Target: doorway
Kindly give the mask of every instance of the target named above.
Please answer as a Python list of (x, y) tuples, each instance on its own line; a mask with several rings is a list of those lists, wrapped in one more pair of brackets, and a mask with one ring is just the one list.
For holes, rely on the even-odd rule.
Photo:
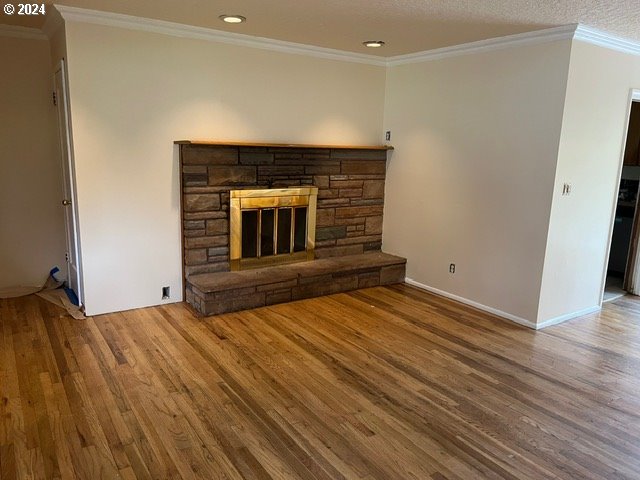
[(63, 197), (61, 201), (64, 211), (66, 238), (66, 251), (65, 255), (67, 267), (66, 276), (67, 287), (72, 291), (76, 298), (69, 298), (80, 306), (84, 304), (83, 294), (78, 227), (78, 220), (75, 181), (75, 172), (72, 147), (66, 71), (64, 59), (62, 58), (54, 74), (54, 100), (57, 110), (58, 124), (61, 152), (63, 191)]
[(633, 101), (631, 105), (621, 177), (618, 193), (607, 271), (603, 301), (611, 301), (622, 296), (628, 292), (636, 293), (634, 289), (636, 273), (638, 235), (640, 228), (640, 222), (638, 216), (638, 197), (640, 181), (640, 102)]

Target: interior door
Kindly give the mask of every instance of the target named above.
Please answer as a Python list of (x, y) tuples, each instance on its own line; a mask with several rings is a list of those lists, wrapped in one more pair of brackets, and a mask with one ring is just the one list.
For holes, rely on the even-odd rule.
[(81, 306), (83, 303), (83, 297), (81, 277), (81, 269), (77, 213), (74, 165), (71, 144), (71, 138), (69, 116), (69, 108), (66, 81), (66, 74), (64, 60), (61, 61), (54, 75), (55, 102), (57, 109), (61, 151), (63, 179), (63, 196), (61, 200), (64, 210), (66, 237), (67, 285), (76, 295)]

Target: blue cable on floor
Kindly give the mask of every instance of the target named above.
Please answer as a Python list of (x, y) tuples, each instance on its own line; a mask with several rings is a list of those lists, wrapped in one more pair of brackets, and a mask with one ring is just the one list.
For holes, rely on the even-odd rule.
[[(79, 300), (75, 292), (69, 287), (65, 281), (59, 288), (63, 288), (67, 296), (73, 305), (79, 306)], [(64, 281), (57, 279), (55, 275), (60, 271), (57, 266), (50, 270), (50, 276), (59, 283)]]

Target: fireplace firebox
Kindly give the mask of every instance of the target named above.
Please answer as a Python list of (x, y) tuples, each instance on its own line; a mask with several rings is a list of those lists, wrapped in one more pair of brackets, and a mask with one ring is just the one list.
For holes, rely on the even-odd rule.
[(232, 271), (256, 268), (272, 265), (291, 263), (314, 259), (316, 221), (317, 187), (241, 190), (230, 190), (230, 267)]

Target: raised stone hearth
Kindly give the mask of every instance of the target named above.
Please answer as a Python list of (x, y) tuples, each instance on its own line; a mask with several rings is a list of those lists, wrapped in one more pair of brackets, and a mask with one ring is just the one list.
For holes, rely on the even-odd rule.
[[(354, 147), (215, 143), (179, 141), (181, 168), (185, 294), (187, 302), (204, 316), (383, 284), (403, 282), (405, 260), (381, 253), (384, 188), (388, 147)], [(231, 190), (280, 188), (312, 185), (318, 188), (314, 261), (230, 273), (229, 240), (229, 207)]]
[(187, 293), (187, 302), (203, 315), (210, 315), (258, 307), (363, 288), (404, 282), (406, 259), (379, 252), (371, 252), (358, 255), (328, 258), (305, 262), (250, 270), (195, 275), (189, 278)]

